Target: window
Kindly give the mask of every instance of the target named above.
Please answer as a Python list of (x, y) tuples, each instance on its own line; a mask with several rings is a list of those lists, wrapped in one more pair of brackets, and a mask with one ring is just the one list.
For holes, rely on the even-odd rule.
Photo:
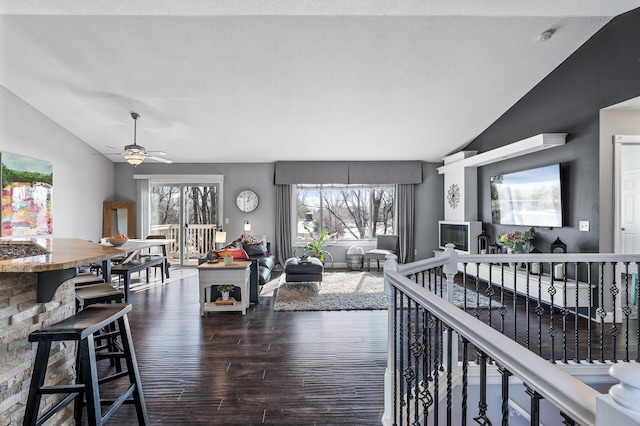
[(309, 239), (308, 229), (315, 234), (321, 233), (323, 229), (333, 234), (335, 240), (360, 240), (375, 239), (377, 235), (394, 234), (394, 217), (395, 185), (298, 185), (295, 187), (296, 195), (295, 230), (296, 240), (300, 241)]

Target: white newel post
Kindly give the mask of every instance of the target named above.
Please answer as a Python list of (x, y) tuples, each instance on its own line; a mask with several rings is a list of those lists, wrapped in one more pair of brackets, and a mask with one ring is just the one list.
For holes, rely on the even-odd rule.
[(455, 250), (455, 244), (449, 243), (445, 245), (444, 255), (448, 256), (448, 261), (443, 267), (443, 271), (446, 275), (447, 285), (447, 295), (449, 303), (453, 303), (453, 294), (454, 292), (453, 287), (454, 279), (458, 271), (458, 264), (457, 253)]
[(633, 362), (613, 364), (609, 369), (609, 374), (616, 379), (620, 381), (620, 383), (611, 387), (608, 394), (603, 394), (598, 397), (596, 401), (596, 425), (607, 425), (614, 424), (618, 426), (640, 425), (640, 365)]
[[(447, 298), (449, 303), (453, 303), (453, 296), (454, 292), (453, 287), (455, 277), (458, 272), (458, 264), (457, 253), (455, 250), (455, 244), (449, 243), (445, 245), (444, 255), (450, 259), (443, 266), (443, 271), (446, 275), (447, 287)], [(454, 332), (452, 336), (452, 354), (453, 356), (451, 362), (454, 369), (458, 367), (458, 340), (457, 333)], [(443, 342), (446, 348), (448, 336), (446, 331), (443, 331)], [(448, 367), (448, 360), (445, 359), (445, 367)]]
[(390, 254), (386, 256), (386, 261), (384, 265), (384, 289), (388, 302), (388, 327), (387, 350), (387, 364), (384, 377), (384, 412), (381, 420), (383, 425), (392, 425), (394, 417), (393, 412), (393, 381), (395, 376), (394, 372), (395, 368), (393, 364), (394, 354), (394, 318), (395, 312), (393, 307), (395, 302), (393, 288), (388, 282), (386, 275), (387, 271), (398, 271), (397, 255)]

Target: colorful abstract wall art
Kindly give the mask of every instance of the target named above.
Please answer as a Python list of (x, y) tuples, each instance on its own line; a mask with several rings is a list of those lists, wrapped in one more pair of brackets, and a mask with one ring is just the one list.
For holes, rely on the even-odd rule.
[(1, 153), (1, 183), (2, 189), (1, 212), (2, 237), (17, 237), (50, 234), (52, 233), (52, 202), (53, 180), (52, 163), (8, 153)]

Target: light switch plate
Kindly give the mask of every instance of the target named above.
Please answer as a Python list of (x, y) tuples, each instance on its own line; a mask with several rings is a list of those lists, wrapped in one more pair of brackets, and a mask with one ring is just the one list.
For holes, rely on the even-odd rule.
[(579, 231), (588, 232), (589, 230), (589, 221), (579, 221)]

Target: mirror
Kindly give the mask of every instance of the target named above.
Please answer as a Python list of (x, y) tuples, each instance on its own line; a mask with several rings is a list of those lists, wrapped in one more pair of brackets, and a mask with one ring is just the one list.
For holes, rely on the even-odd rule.
[(125, 235), (130, 238), (136, 238), (135, 204), (135, 202), (121, 202), (105, 201), (103, 204), (103, 227), (102, 236), (104, 237), (113, 236), (120, 233)]

